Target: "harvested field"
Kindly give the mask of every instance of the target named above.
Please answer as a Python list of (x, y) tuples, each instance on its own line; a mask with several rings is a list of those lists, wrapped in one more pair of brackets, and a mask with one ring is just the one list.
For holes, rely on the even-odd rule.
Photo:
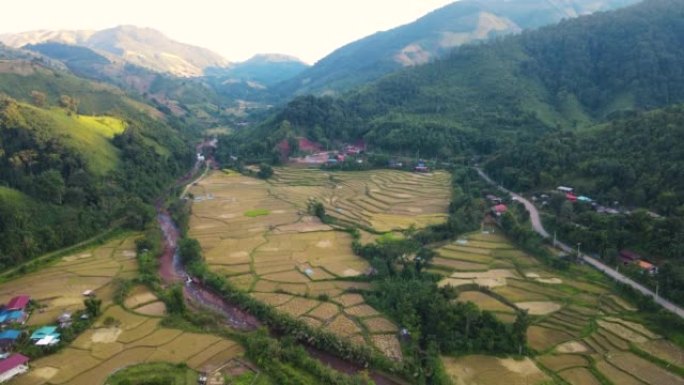
[(511, 359), (502, 359), (494, 357), (477, 355), (471, 355), (457, 358), (449, 357), (442, 357), (446, 371), (456, 385), (501, 385), (504, 378), (507, 385), (523, 385), (538, 384), (551, 379), (545, 374), (528, 358), (518, 361)]
[(676, 375), (665, 370), (658, 366), (631, 353), (621, 353), (612, 354), (607, 356), (606, 360), (618, 368), (628, 373), (646, 383), (653, 385), (660, 385), (664, 384), (673, 385), (680, 385), (684, 384), (684, 379)]
[(135, 236), (116, 238), (100, 246), (65, 256), (55, 263), (15, 279), (0, 284), (0, 300), (3, 304), (16, 295), (27, 294), (42, 307), (39, 311), (34, 311), (28, 321), (28, 325), (39, 325), (54, 322), (57, 317), (65, 312), (70, 312), (84, 308), (82, 292), (93, 289), (106, 307), (113, 302), (113, 291), (110, 283), (124, 272), (130, 270), (131, 266), (136, 267), (135, 254), (130, 245)]
[(558, 374), (566, 381), (572, 385), (601, 385), (601, 383), (588, 369), (584, 368), (573, 368), (566, 370), (562, 371)]
[(354, 334), (361, 333), (361, 330), (357, 324), (353, 320), (346, 316), (341, 314), (331, 322), (326, 325), (326, 329), (336, 334), (341, 336), (348, 337)]
[(641, 334), (637, 333), (621, 324), (598, 320), (597, 322), (601, 327), (606, 329), (613, 333), (619, 337), (625, 340), (636, 343), (644, 343), (648, 341), (648, 338), (647, 338)]
[[(276, 169), (276, 175), (267, 182), (242, 176), (213, 172), (189, 189), (194, 197), (189, 234), (199, 241), (210, 269), (229, 277), (236, 286), (283, 312), (316, 326), (322, 321), (329, 321), (321, 327), (345, 337), (357, 334), (360, 330), (356, 324), (360, 318), (380, 316), (376, 310), (366, 305), (360, 295), (340, 295), (345, 289), (370, 289), (370, 283), (346, 281), (343, 278), (360, 276), (369, 269), (369, 263), (352, 253), (352, 235), (334, 229), (306, 213), (308, 200), (313, 197), (325, 204), (328, 214), (345, 220), (372, 226), (387, 227), (387, 222), (393, 222), (391, 227), (408, 228), (413, 222), (420, 227), (438, 217), (441, 222), (447, 207), (450, 193), (448, 173), (437, 173), (432, 176), (415, 176), (409, 173), (379, 171), (329, 174), (318, 170)], [(345, 322), (337, 305), (310, 299), (323, 295), (345, 308), (350, 318)]]
[(336, 316), (341, 312), (338, 306), (332, 303), (322, 303), (307, 314), (307, 316), (311, 317), (316, 318), (324, 322), (329, 320)]
[(457, 298), (458, 301), (463, 302), (467, 302), (469, 301), (475, 303), (480, 309), (489, 311), (498, 312), (513, 313), (515, 310), (497, 299), (486, 294), (478, 291), (465, 291), (460, 294)]
[(320, 304), (320, 302), (314, 300), (298, 297), (294, 297), (293, 299), (284, 304), (277, 307), (277, 309), (295, 317), (301, 316)]
[(136, 312), (143, 315), (154, 316), (160, 317), (166, 315), (166, 306), (164, 302), (160, 301), (156, 301), (139, 307), (133, 310)]
[(386, 356), (397, 361), (401, 361), (402, 357), (402, 352), (400, 344), (395, 334), (385, 334), (383, 335), (374, 335), (371, 337), (374, 345)]
[(297, 208), (305, 209), (308, 198), (313, 197), (325, 205), (327, 213), (339, 219), (370, 226), (381, 232), (407, 228), (412, 224), (419, 228), (427, 225), (444, 221), (450, 195), (449, 182), (449, 173), (437, 172), (430, 174), (418, 174), (389, 170), (377, 170), (365, 172), (344, 172), (326, 173), (316, 169), (281, 168), (276, 170), (272, 183), (275, 193), (283, 199), (294, 203)]
[(543, 351), (567, 341), (573, 339), (573, 336), (569, 335), (569, 334), (559, 330), (551, 329), (538, 326), (532, 326), (528, 328), (527, 336), (529, 345), (534, 349), (539, 351)]
[(663, 339), (659, 339), (646, 342), (638, 345), (638, 348), (645, 351), (653, 356), (670, 363), (678, 366), (684, 368), (684, 355), (681, 348), (678, 347), (671, 342)]
[(530, 315), (544, 315), (552, 313), (557, 311), (561, 309), (561, 305), (553, 302), (518, 302), (514, 304), (519, 308), (528, 311)]
[(79, 348), (67, 348), (56, 354), (32, 361), (29, 373), (19, 377), (14, 383), (22, 385), (63, 384), (90, 385), (103, 383), (112, 372), (123, 367), (142, 363), (163, 361), (172, 363), (185, 362), (193, 369), (199, 370), (218, 352), (228, 349), (233, 357), (240, 355), (242, 350), (235, 342), (211, 335), (191, 333), (159, 327), (158, 320), (128, 313), (118, 306), (112, 306), (100, 318), (113, 317), (121, 320), (121, 314), (129, 314), (123, 327), (100, 328), (88, 331), (77, 338), (72, 346)]
[(360, 318), (364, 318), (376, 316), (380, 316), (380, 313), (369, 305), (362, 304), (351, 307), (345, 308), (344, 310), (346, 314), (354, 316)]
[(395, 333), (399, 331), (396, 325), (383, 317), (374, 317), (372, 318), (367, 318), (361, 321), (366, 327), (370, 333)]
[(584, 353), (589, 351), (589, 349), (586, 345), (581, 342), (577, 341), (570, 341), (560, 345), (556, 347), (555, 351), (558, 353)]
[(621, 385), (643, 385), (644, 383), (636, 379), (636, 378), (620, 369), (605, 361), (601, 360), (596, 363), (596, 369), (613, 383)]
[(617, 323), (627, 328), (637, 332), (650, 339), (658, 339), (662, 337), (652, 332), (645, 327), (641, 324), (636, 323), (613, 317), (605, 317), (604, 320), (613, 323)]
[(560, 355), (545, 355), (537, 360), (545, 367), (555, 372), (561, 371), (565, 369), (573, 368), (578, 367), (584, 367), (589, 366), (589, 360), (583, 356), (579, 355), (571, 354), (564, 354)]

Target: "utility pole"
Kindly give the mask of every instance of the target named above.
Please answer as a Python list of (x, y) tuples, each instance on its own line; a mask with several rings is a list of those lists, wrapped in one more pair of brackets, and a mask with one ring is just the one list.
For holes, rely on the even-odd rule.
[(580, 247), (581, 243), (578, 242), (577, 245), (577, 258), (580, 259), (581, 257), (580, 251)]

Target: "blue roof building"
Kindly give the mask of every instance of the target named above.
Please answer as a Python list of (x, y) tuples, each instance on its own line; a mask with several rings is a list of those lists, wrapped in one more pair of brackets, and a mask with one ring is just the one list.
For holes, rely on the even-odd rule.
[(16, 330), (11, 329), (0, 332), (0, 340), (16, 340), (21, 335), (21, 331), (17, 330)]
[(51, 336), (59, 337), (59, 333), (56, 333), (57, 327), (55, 326), (44, 326), (37, 330), (31, 335), (30, 339), (33, 340), (39, 340)]

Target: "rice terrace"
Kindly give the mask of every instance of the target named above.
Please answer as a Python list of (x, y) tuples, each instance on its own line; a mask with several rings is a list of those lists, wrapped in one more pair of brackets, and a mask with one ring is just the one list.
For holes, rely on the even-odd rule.
[(442, 172), (426, 175), (394, 171), (328, 173), (315, 169), (283, 168), (277, 170), (274, 178), (267, 182), (231, 173), (215, 172), (192, 187), (189, 192), (194, 199), (189, 234), (200, 242), (207, 262), (212, 269), (229, 277), (231, 281), (256, 298), (314, 326), (323, 328), (358, 343), (373, 346), (392, 359), (400, 360), (402, 355), (397, 335), (398, 327), (365, 303), (361, 295), (344, 293), (349, 289), (370, 289), (369, 283), (344, 279), (363, 276), (370, 268), (368, 263), (354, 254), (351, 247), (352, 238), (349, 234), (322, 223), (319, 219), (307, 213), (307, 202), (313, 199), (323, 203), (332, 216), (346, 222), (357, 223), (376, 231), (404, 230), (411, 226), (421, 227), (444, 220), (449, 198), (449, 174)]

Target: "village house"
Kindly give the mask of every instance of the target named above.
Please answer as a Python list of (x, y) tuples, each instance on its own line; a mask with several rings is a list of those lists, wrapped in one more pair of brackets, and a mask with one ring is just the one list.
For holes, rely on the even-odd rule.
[(56, 344), (60, 342), (60, 333), (56, 333), (57, 327), (55, 326), (44, 326), (35, 331), (30, 337), (31, 340), (35, 342), (35, 345), (40, 346), (45, 346), (52, 345)]
[(426, 173), (430, 171), (429, 167), (426, 166), (424, 162), (419, 162), (417, 166), (413, 169), (417, 172), (424, 173)]
[(10, 380), (17, 375), (24, 373), (28, 370), (28, 366), (29, 358), (23, 355), (19, 354), (13, 354), (8, 357), (4, 359), (0, 360), (0, 383), (4, 383)]
[(15, 323), (18, 324), (24, 324), (28, 318), (28, 314), (27, 309), (31, 298), (27, 295), (21, 295), (13, 298), (0, 310), (0, 324), (6, 325)]
[(0, 351), (6, 352), (10, 350), (15, 344), (18, 338), (21, 336), (22, 332), (18, 330), (8, 329), (0, 332)]
[(492, 214), (493, 214), (498, 217), (499, 216), (503, 215), (504, 213), (508, 211), (508, 210), (507, 206), (503, 204), (498, 204), (500, 205), (493, 206), (491, 209)]
[(642, 259), (642, 257), (638, 254), (630, 250), (620, 250), (619, 255), (620, 261), (625, 265), (636, 263)]
[(559, 186), (558, 185), (557, 190), (564, 193), (572, 193), (574, 190), (574, 188), (565, 186)]

